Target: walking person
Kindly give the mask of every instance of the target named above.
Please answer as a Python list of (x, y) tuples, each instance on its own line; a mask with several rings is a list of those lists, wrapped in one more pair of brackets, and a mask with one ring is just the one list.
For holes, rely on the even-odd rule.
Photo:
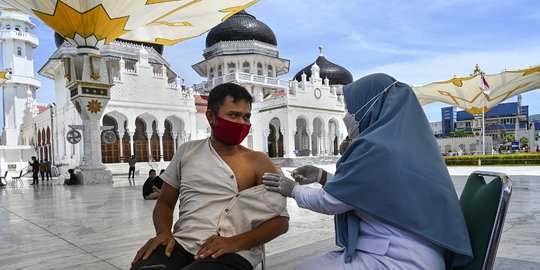
[(30, 160), (29, 163), (32, 168), (32, 173), (33, 181), (31, 185), (37, 185), (39, 181), (38, 175), (39, 171), (39, 163), (36, 157), (34, 156), (32, 156), (31, 158), (31, 162)]
[(130, 178), (134, 179), (135, 169), (136, 160), (135, 155), (132, 155), (128, 162), (129, 166), (128, 179)]

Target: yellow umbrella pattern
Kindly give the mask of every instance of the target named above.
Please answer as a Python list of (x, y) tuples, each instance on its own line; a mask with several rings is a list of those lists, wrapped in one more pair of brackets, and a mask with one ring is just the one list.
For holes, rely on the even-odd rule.
[(0, 70), (0, 86), (2, 86), (11, 76), (9, 75), (11, 75), (9, 71), (7, 70)]
[(540, 88), (540, 66), (533, 67), (525, 69), (510, 71), (504, 71), (498, 74), (484, 75), (477, 66), (475, 73), (467, 77), (455, 77), (449, 80), (437, 82), (422, 86), (414, 86), (413, 90), (422, 105), (428, 104), (434, 102), (442, 102), (450, 105), (459, 107), (474, 115), (482, 113), (482, 107), (485, 113), (500, 103), (512, 97), (522, 93)]
[(4, 0), (0, 0), (3, 3), (18, 9), (25, 13), (38, 18), (57, 32), (79, 49), (94, 52), (104, 45), (117, 38), (161, 44), (171, 45), (200, 35), (229, 17), (257, 2), (259, 0), (133, 0), (129, 1), (111, 0)]

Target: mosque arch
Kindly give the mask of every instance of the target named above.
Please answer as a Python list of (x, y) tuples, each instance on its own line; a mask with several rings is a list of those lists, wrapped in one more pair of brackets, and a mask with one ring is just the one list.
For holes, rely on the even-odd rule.
[(260, 62), (258, 63), (257, 64), (257, 75), (262, 76), (263, 76), (263, 66)]
[(160, 161), (161, 157), (160, 156), (160, 140), (158, 132), (158, 121), (154, 119), (151, 123), (151, 130), (148, 132), (151, 132), (150, 139), (150, 148), (151, 156), (154, 161)]
[(223, 75), (222, 66), (220, 63), (217, 68), (217, 77), (221, 77)]
[(294, 136), (295, 148), (294, 152), (295, 152), (297, 156), (309, 156), (311, 153), (310, 141), (308, 128), (309, 128), (308, 124), (309, 122), (305, 116), (298, 116), (296, 119), (296, 131)]
[(283, 142), (283, 134), (281, 131), (281, 124), (280, 120), (276, 117), (275, 117), (270, 120), (269, 125), (269, 133), (267, 139), (268, 148), (268, 153), (267, 153), (269, 157), (284, 157)]
[(339, 122), (335, 118), (331, 118), (328, 123), (328, 133), (329, 139), (328, 137), (329, 146), (328, 153), (330, 153), (333, 155), (338, 155), (339, 153), (339, 146), (340, 142), (339, 133)]
[(134, 154), (136, 158), (136, 161), (141, 162), (145, 162), (149, 161), (148, 145), (147, 130), (147, 123), (140, 118), (138, 116), (135, 121), (135, 131), (133, 136), (134, 150)]
[(245, 61), (242, 66), (242, 72), (245, 73), (251, 73), (250, 70), (250, 66), (249, 62)]
[[(109, 115), (105, 114), (103, 117), (102, 122), (103, 126), (113, 126), (112, 130), (115, 134), (116, 138), (115, 142), (111, 144), (107, 144), (102, 138), (101, 143), (102, 163), (116, 163), (121, 162), (120, 157), (121, 157), (120, 146), (121, 141), (119, 140), (118, 133), (118, 124), (117, 120)], [(101, 133), (105, 132), (105, 130)]]
[(268, 65), (267, 67), (267, 71), (268, 77), (274, 77), (273, 67), (272, 65)]
[[(113, 143), (116, 144), (119, 149), (119, 158), (114, 160), (118, 160), (118, 162), (121, 162), (129, 160), (131, 153), (130, 148), (131, 150), (130, 138), (128, 130), (128, 119), (126, 115), (115, 110), (104, 114), (102, 121), (102, 126), (114, 126), (113, 130), (117, 137), (117, 142)], [(104, 120), (106, 116), (111, 118), (117, 124), (115, 125), (107, 124), (105, 120)], [(103, 144), (102, 147), (102, 157), (106, 155), (103, 151)]]
[(235, 73), (236, 71), (236, 64), (233, 62), (231, 62), (227, 64), (228, 72), (230, 74)]
[(326, 147), (324, 129), (324, 121), (319, 117), (317, 117), (313, 119), (313, 131), (311, 136), (311, 140), (312, 144), (311, 146), (312, 152), (311, 150), (312, 155), (320, 155), (325, 154)]

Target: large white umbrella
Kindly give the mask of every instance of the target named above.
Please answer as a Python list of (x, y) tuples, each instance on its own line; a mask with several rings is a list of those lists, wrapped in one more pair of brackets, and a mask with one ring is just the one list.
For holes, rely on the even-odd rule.
[(229, 17), (257, 2), (259, 0), (132, 0), (128, 1), (118, 0), (0, 0), (2, 2), (38, 18), (57, 32), (82, 51), (95, 52), (102, 46), (117, 38), (169, 45), (200, 35)]
[(485, 113), (500, 103), (512, 97), (522, 93), (540, 88), (540, 65), (532, 68), (510, 71), (504, 71), (497, 74), (485, 75), (477, 69), (474, 74), (467, 77), (455, 77), (449, 80), (437, 82), (422, 86), (414, 86), (413, 90), (422, 105), (434, 102), (442, 102), (450, 105), (459, 107), (474, 115), (481, 114), (483, 109)]

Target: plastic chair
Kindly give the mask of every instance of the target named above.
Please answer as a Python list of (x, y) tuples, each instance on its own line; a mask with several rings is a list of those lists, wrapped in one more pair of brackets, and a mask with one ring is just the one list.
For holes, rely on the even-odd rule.
[(3, 185), (2, 179), (3, 180), (6, 182), (5, 186), (6, 184), (7, 186), (7, 178), (8, 172), (7, 169), (4, 175), (5, 176), (0, 176), (0, 185)]
[[(460, 198), (460, 203), (466, 222), (471, 242), (474, 258), (472, 262), (465, 266), (461, 267), (455, 267), (454, 270), (489, 270), (493, 268), (508, 206), (512, 191), (512, 184), (510, 179), (505, 173), (482, 171), (474, 171), (469, 177), (466, 183)], [(495, 177), (491, 182), (486, 184), (484, 176)]]
[(23, 185), (23, 183), (21, 179), (22, 175), (23, 177), (24, 169), (20, 171), (19, 176), (14, 176), (12, 177), (12, 181), (13, 185), (15, 185), (17, 181), (22, 185)]

